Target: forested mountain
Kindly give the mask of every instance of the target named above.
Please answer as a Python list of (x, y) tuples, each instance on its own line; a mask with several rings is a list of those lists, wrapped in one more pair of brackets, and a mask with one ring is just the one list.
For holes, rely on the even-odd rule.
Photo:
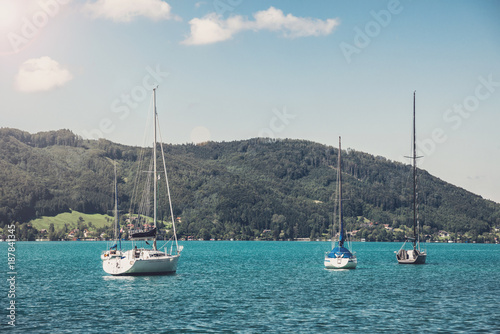
[[(173, 201), (174, 215), (181, 218), (178, 227), (179, 236), (249, 239), (260, 237), (278, 239), (309, 237), (316, 238), (328, 233), (332, 222), (337, 162), (337, 148), (302, 140), (283, 140), (251, 139), (231, 142), (175, 145), (164, 145)], [(3, 127), (0, 131), (0, 227), (11, 222), (27, 222), (37, 217), (75, 210), (86, 213), (106, 213), (113, 209), (113, 163), (117, 162), (119, 179), (119, 199), (121, 211), (127, 211), (131, 206), (134, 180), (138, 170), (138, 160), (142, 148), (119, 145), (106, 140), (83, 140), (68, 130), (51, 131), (34, 134)], [(344, 214), (349, 229), (361, 229), (359, 234), (371, 240), (389, 240), (402, 238), (405, 225), (410, 226), (411, 188), (411, 166), (352, 150), (344, 151), (342, 167), (344, 194)], [(437, 235), (438, 230), (445, 230), (475, 240), (484, 233), (494, 232), (494, 227), (500, 227), (500, 205), (445, 182), (420, 169), (419, 173), (420, 205), (420, 219), (427, 235)], [(168, 219), (167, 206), (159, 212), (160, 218)], [(160, 202), (166, 198), (165, 190), (160, 188)], [(387, 224), (396, 230), (384, 229), (383, 224)]]

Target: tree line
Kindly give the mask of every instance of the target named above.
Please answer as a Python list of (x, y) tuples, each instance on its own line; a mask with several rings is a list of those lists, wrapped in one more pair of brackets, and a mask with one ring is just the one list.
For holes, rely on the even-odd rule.
[[(177, 230), (179, 237), (253, 239), (257, 238), (270, 239), (321, 238), (334, 234), (333, 219), (337, 166), (337, 148), (303, 140), (272, 140), (257, 138), (248, 140), (228, 142), (210, 142), (202, 144), (164, 145), (173, 201), (174, 217), (179, 219)], [(113, 208), (114, 163), (118, 168), (118, 189), (120, 209), (124, 211), (135, 208), (133, 195), (141, 148), (122, 145), (105, 140), (85, 140), (66, 130), (30, 134), (19, 130), (2, 128), (0, 132), (0, 227), (11, 222), (27, 223), (38, 217), (74, 210), (86, 213), (109, 213)], [(349, 230), (360, 230), (366, 239), (385, 240), (399, 240), (404, 227), (411, 226), (411, 167), (407, 165), (353, 150), (346, 150), (343, 154), (342, 166), (344, 193), (344, 214)], [(435, 235), (441, 230), (478, 239), (500, 227), (500, 205), (440, 180), (423, 170), (419, 170), (419, 220), (429, 235)], [(170, 221), (169, 205), (161, 205), (158, 218)], [(364, 226), (365, 219), (382, 226), (386, 224), (397, 232)], [(167, 198), (165, 187), (159, 188), (159, 203), (165, 203)], [(145, 155), (152, 153), (149, 147)]]

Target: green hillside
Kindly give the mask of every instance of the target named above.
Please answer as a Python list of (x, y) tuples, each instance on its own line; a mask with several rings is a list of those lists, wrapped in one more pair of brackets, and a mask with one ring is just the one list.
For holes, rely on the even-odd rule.
[[(254, 239), (267, 239), (319, 238), (329, 234), (332, 218), (337, 162), (337, 148), (303, 140), (281, 140), (251, 139), (231, 142), (209, 142), (202, 145), (164, 145), (172, 191), (174, 215), (181, 218), (177, 231), (180, 237)], [(117, 144), (104, 140), (82, 140), (67, 130), (30, 134), (19, 130), (2, 128), (0, 132), (0, 227), (11, 222), (25, 223), (41, 217), (53, 216), (73, 210), (86, 214), (110, 214), (113, 207), (114, 162), (118, 167), (118, 187), (120, 208), (124, 213), (135, 207), (132, 200), (141, 149)], [(348, 229), (359, 230), (358, 236), (371, 240), (395, 240), (403, 238), (405, 227), (411, 225), (410, 166), (365, 153), (351, 150), (343, 152), (342, 169), (345, 195), (344, 212)], [(428, 238), (438, 239), (440, 229), (449, 232), (453, 238), (476, 241), (494, 241), (500, 222), (500, 205), (445, 182), (424, 171), (419, 171), (420, 221)], [(159, 219), (169, 220), (168, 206), (162, 205), (159, 210)], [(159, 188), (159, 204), (165, 203), (166, 197), (165, 188)], [(92, 221), (99, 216), (85, 216), (85, 222)], [(32, 227), (37, 229), (42, 226), (35, 221)]]
[(38, 230), (44, 229), (49, 230), (50, 225), (53, 224), (55, 228), (55, 232), (60, 230), (64, 227), (65, 223), (69, 229), (74, 229), (78, 227), (78, 223), (81, 219), (88, 224), (91, 223), (91, 227), (100, 228), (111, 227), (114, 219), (112, 216), (105, 215), (99, 214), (87, 214), (76, 211), (67, 212), (61, 213), (53, 217), (45, 216), (30, 221), (31, 225)]

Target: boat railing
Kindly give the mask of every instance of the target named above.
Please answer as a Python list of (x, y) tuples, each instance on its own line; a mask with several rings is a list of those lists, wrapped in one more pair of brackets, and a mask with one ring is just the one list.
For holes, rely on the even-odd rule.
[[(170, 238), (170, 239), (164, 242), (164, 243), (158, 250), (164, 249), (165, 253), (168, 255), (170, 255), (174, 254), (173, 250), (173, 246), (175, 245), (173, 237)], [(183, 245), (178, 245), (176, 250), (176, 254), (180, 254), (183, 249)], [(170, 244), (170, 252), (168, 252), (168, 247)]]

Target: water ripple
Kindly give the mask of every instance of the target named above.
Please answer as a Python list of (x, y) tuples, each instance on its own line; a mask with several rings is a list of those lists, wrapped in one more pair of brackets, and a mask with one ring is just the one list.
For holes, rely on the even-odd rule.
[[(428, 263), (423, 266), (398, 266), (393, 252), (400, 246), (393, 243), (354, 243), (359, 262), (357, 270), (336, 271), (323, 269), (323, 254), (329, 247), (329, 243), (269, 242), (187, 242), (176, 275), (147, 277), (112, 277), (103, 273), (99, 256), (106, 243), (94, 242), (63, 242), (33, 243), (18, 243), (17, 324), (15, 331), (35, 333), (110, 332), (134, 333), (141, 332), (170, 333), (372, 333), (403, 332), (430, 333), (485, 333), (500, 332), (500, 318), (497, 306), (500, 293), (500, 248), (496, 245), (428, 244)], [(0, 285), (0, 293), (6, 296), (6, 284)], [(0, 251), (5, 252), (5, 245), (0, 244)]]

